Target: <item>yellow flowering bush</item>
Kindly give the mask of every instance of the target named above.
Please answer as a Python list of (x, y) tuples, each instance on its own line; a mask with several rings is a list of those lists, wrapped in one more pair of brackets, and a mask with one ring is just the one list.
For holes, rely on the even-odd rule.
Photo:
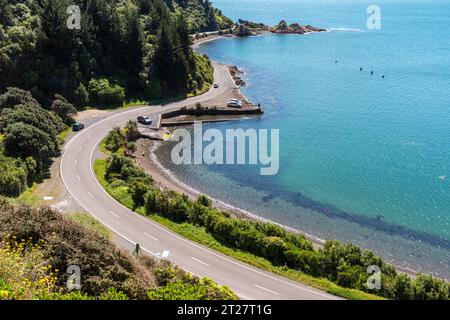
[(57, 280), (56, 276), (51, 267), (46, 261), (41, 247), (37, 244), (32, 244), (31, 239), (27, 241), (23, 240), (19, 241), (13, 238), (0, 240), (0, 300), (9, 299), (36, 299), (53, 291)]

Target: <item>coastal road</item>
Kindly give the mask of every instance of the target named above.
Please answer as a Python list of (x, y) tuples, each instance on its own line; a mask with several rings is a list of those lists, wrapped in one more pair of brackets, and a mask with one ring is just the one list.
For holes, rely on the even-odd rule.
[(141, 107), (129, 110), (120, 111), (107, 118), (88, 127), (70, 140), (64, 148), (60, 166), (60, 173), (65, 186), (74, 199), (89, 213), (115, 233), (134, 245), (138, 242), (143, 251), (153, 256), (166, 258), (187, 271), (199, 276), (211, 278), (221, 285), (227, 285), (243, 299), (315, 299), (338, 299), (338, 298), (318, 290), (247, 265), (188, 240), (170, 231), (156, 223), (127, 209), (110, 196), (100, 185), (93, 171), (93, 164), (98, 146), (102, 140), (114, 126), (121, 126), (129, 120), (141, 115), (155, 116), (164, 111), (174, 110), (186, 105), (204, 102), (223, 93), (230, 88), (236, 88), (225, 66), (214, 63), (214, 70), (215, 81), (222, 85), (217, 89), (212, 89), (202, 95), (169, 105)]

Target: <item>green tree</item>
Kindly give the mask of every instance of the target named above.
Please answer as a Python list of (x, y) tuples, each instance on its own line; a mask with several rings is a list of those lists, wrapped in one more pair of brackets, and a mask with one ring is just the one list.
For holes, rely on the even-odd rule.
[(5, 136), (4, 140), (5, 150), (8, 155), (22, 157), (20, 158), (32, 157), (42, 163), (47, 161), (58, 149), (58, 145), (57, 140), (53, 139), (49, 134), (33, 126), (19, 122), (7, 126), (5, 130)]
[(111, 84), (108, 79), (93, 79), (89, 82), (88, 89), (90, 102), (94, 104), (102, 107), (113, 106), (119, 106), (123, 104), (125, 97), (125, 93), (124, 88), (116, 84)]
[(200, 195), (197, 199), (197, 203), (203, 206), (210, 207), (212, 206), (212, 201), (208, 197), (204, 195)]
[(449, 288), (448, 284), (444, 280), (436, 279), (429, 275), (422, 274), (418, 274), (414, 282), (415, 299), (420, 300), (445, 300), (449, 298)]
[(77, 113), (77, 109), (62, 96), (57, 94), (56, 94), (51, 106), (50, 109), (63, 120), (63, 122), (67, 124), (70, 124), (74, 121), (73, 118)]
[(136, 177), (138, 178), (133, 178), (129, 183), (129, 188), (134, 204), (135, 208), (142, 206), (145, 204), (145, 195), (146, 195), (148, 191), (150, 186), (148, 182), (148, 179), (146, 179), (142, 177)]
[(136, 122), (137, 121), (129, 120), (126, 125), (124, 129), (126, 138), (128, 141), (132, 141), (137, 139), (140, 137), (140, 133), (138, 129), (138, 126)]

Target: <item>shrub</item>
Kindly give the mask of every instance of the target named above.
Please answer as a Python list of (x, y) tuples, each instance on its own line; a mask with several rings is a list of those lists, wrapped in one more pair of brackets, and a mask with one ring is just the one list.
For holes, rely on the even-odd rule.
[(343, 263), (337, 268), (337, 276), (336, 283), (344, 287), (360, 289), (365, 289), (364, 285), (366, 282), (368, 277), (365, 270), (362, 266), (356, 265), (350, 265)]
[(185, 281), (179, 280), (169, 283), (165, 286), (148, 292), (148, 298), (151, 300), (238, 300), (238, 298), (231, 290), (226, 287), (221, 287), (208, 278), (198, 279), (200, 278), (192, 278), (190, 279), (185, 279)]
[[(26, 188), (27, 184), (28, 177), (33, 175), (28, 170), (25, 164), (21, 160), (17, 159), (10, 158), (5, 156), (0, 153), (0, 194), (8, 196), (17, 196)], [(31, 160), (30, 163), (30, 170), (34, 170), (31, 166)]]
[(200, 195), (197, 199), (197, 203), (204, 206), (209, 207), (213, 206), (212, 205), (212, 201), (208, 197), (204, 195)]
[(33, 126), (20, 122), (8, 125), (5, 130), (4, 140), (5, 150), (8, 155), (24, 158), (28, 157), (32, 157), (37, 160), (43, 162), (47, 160), (58, 151), (58, 144), (57, 140), (47, 133)]
[(14, 87), (8, 87), (6, 92), (0, 96), (0, 109), (8, 108), (12, 108), (17, 105), (40, 106), (37, 100), (33, 98), (32, 94), (28, 91)]
[(56, 94), (50, 108), (55, 114), (61, 118), (63, 122), (67, 124), (71, 124), (73, 122), (73, 118), (77, 113), (77, 109), (62, 96), (57, 94)]
[(285, 252), (287, 266), (296, 270), (315, 276), (321, 276), (322, 274), (321, 266), (323, 257), (319, 252), (315, 251), (290, 249)]
[(201, 204), (197, 203), (193, 204), (190, 210), (189, 209), (188, 218), (189, 222), (195, 225), (202, 226), (204, 226), (206, 222), (206, 219), (210, 213), (210, 208)]
[(88, 91), (90, 99), (90, 102), (96, 105), (104, 107), (107, 106), (121, 106), (124, 102), (125, 96), (125, 92), (124, 88), (116, 84), (111, 84), (108, 79), (92, 79), (88, 85)]
[(0, 199), (0, 239), (8, 236), (16, 238), (19, 242), (23, 239), (30, 239), (32, 244), (41, 244), (43, 257), (53, 268), (60, 270), (57, 285), (65, 287), (66, 278), (65, 271), (69, 265), (76, 265), (80, 266), (83, 280), (82, 285), (83, 292), (94, 296), (108, 293), (109, 288), (115, 288), (131, 298), (146, 298), (146, 290), (155, 286), (155, 279), (150, 269), (146, 271), (140, 263), (129, 254), (117, 248), (107, 240), (94, 232), (84, 229), (81, 225), (69, 220), (47, 207), (35, 209), (27, 206), (13, 206)]
[(126, 125), (124, 130), (125, 132), (126, 139), (129, 141), (135, 140), (139, 138), (140, 136), (140, 134), (138, 130), (138, 126), (136, 122), (137, 121), (129, 120)]
[(52, 268), (48, 263), (44, 256), (42, 248), (22, 239), (22, 241), (16, 241), (13, 237), (9, 240), (0, 240), (0, 300), (9, 299), (33, 299), (38, 298), (44, 294), (48, 294), (54, 290), (57, 279), (54, 274)]
[(78, 107), (82, 107), (86, 106), (89, 102), (89, 94), (86, 88), (83, 84), (84, 83), (80, 83), (79, 86), (75, 92), (74, 97), (75, 95), (75, 100)]
[(129, 188), (135, 207), (143, 206), (145, 203), (145, 196), (147, 193), (150, 186), (148, 182), (149, 182), (148, 179), (142, 177), (138, 177), (130, 180), (129, 184)]
[(186, 200), (183, 196), (177, 195), (176, 195), (170, 200), (169, 205), (169, 207), (168, 211), (170, 216), (173, 221), (180, 222), (186, 222), (188, 218), (189, 206)]
[(286, 260), (285, 253), (288, 248), (286, 244), (281, 238), (277, 237), (265, 237), (262, 241), (262, 249), (264, 257), (275, 264), (280, 265), (284, 264)]
[(108, 151), (110, 151), (114, 153), (124, 146), (125, 142), (124, 138), (119, 127), (114, 127), (108, 134), (104, 141), (105, 147)]
[(414, 289), (415, 295), (415, 299), (420, 300), (447, 300), (449, 297), (449, 285), (444, 280), (436, 279), (429, 275), (422, 274), (418, 274), (415, 280)]
[(20, 122), (26, 124), (33, 126), (49, 134), (52, 138), (56, 138), (59, 132), (65, 129), (66, 127), (59, 118), (54, 115), (46, 110), (39, 107), (27, 105), (20, 104), (15, 106), (14, 108), (4, 108), (0, 114), (0, 131), (4, 131), (7, 126)]

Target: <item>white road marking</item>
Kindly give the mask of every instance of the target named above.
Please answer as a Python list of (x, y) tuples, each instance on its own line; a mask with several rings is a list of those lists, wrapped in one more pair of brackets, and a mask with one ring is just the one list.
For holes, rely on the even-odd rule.
[(95, 198), (89, 191), (88, 194), (92, 199), (96, 199)]
[(280, 294), (276, 292), (269, 289), (263, 287), (256, 284), (253, 285), (258, 288), (266, 291), (276, 295), (278, 295)]
[(75, 160), (75, 166), (77, 166), (78, 162), (79, 161)]
[(196, 257), (191, 257), (192, 259), (206, 266), (210, 267), (210, 265), (200, 260), (195, 258)]
[(78, 151), (79, 153), (82, 149), (82, 147), (79, 147)]
[(156, 241), (160, 241), (158, 239), (145, 232), (144, 231), (144, 235), (146, 235), (146, 236), (151, 238), (152, 239)]
[(163, 258), (167, 258), (168, 257), (170, 252), (168, 251), (170, 250), (166, 250), (162, 252), (161, 257)]
[(244, 300), (251, 300), (251, 299), (241, 294), (237, 293), (235, 294), (240, 298)]
[(119, 219), (119, 216), (118, 215), (111, 211), (109, 211), (109, 213)]
[(80, 182), (81, 180), (81, 179), (79, 175), (77, 173), (77, 178)]

